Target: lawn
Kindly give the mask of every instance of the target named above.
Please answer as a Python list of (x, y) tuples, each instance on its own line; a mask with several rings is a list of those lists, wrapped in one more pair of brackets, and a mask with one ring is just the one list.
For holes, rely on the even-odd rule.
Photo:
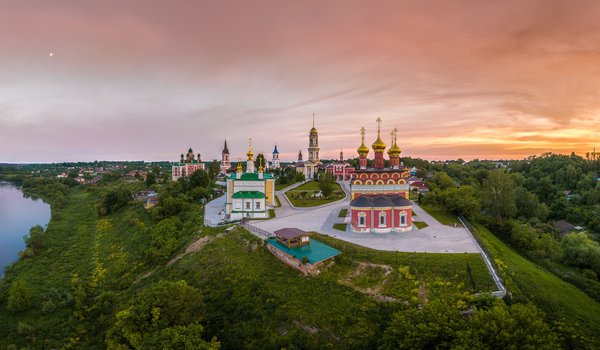
[(344, 231), (345, 232), (347, 228), (347, 224), (345, 223), (335, 223), (334, 225), (333, 223), (333, 228), (340, 231)]
[[(319, 197), (312, 197), (315, 192), (319, 192), (319, 185), (317, 181), (311, 181), (305, 183), (302, 185), (286, 192), (285, 194), (294, 207), (308, 207), (317, 206), (337, 201), (343, 199), (344, 194), (340, 197), (333, 197), (328, 199)], [(344, 193), (339, 184), (334, 182), (334, 193), (338, 192)]]
[(289, 186), (293, 185), (293, 183), (289, 183), (283, 184), (276, 183), (275, 186), (275, 190), (278, 191), (279, 191)]
[(449, 212), (444, 208), (439, 206), (423, 204), (419, 206), (426, 211), (442, 224), (447, 225), (463, 225), (460, 221), (457, 216)]
[(276, 205), (277, 207), (281, 207), (281, 202), (278, 196), (276, 195), (275, 194)]
[[(562, 280), (543, 268), (533, 263), (506, 245), (483, 226), (475, 224), (476, 232), (492, 255), (499, 267), (500, 273), (506, 283), (507, 289), (513, 294), (513, 298), (520, 300), (524, 298), (533, 302), (553, 320), (563, 320), (569, 322), (575, 330), (580, 329), (592, 337), (600, 332), (600, 304), (595, 301), (574, 286)], [(600, 343), (594, 343), (594, 345), (590, 344), (592, 348), (598, 348)]]
[(339, 215), (338, 213), (338, 217), (345, 218), (347, 216), (348, 210), (349, 209), (341, 209)]
[(269, 214), (269, 219), (277, 217), (276, 216), (276, 214), (274, 209), (270, 209), (268, 210)]
[(424, 222), (417, 221), (413, 221), (413, 225), (417, 227), (418, 229), (422, 229), (429, 226), (428, 225), (428, 224)]

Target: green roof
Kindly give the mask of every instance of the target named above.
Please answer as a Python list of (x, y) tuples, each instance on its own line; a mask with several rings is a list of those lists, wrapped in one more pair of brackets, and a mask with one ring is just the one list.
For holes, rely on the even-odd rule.
[(250, 173), (244, 172), (238, 179), (237, 177), (237, 173), (232, 174), (231, 178), (236, 180), (255, 181), (262, 181), (266, 179), (270, 179), (272, 178), (272, 174), (268, 173), (263, 173), (263, 179), (258, 178), (258, 173)]
[(261, 192), (255, 191), (240, 191), (233, 194), (232, 197), (237, 199), (241, 198), (246, 199), (254, 199), (265, 198), (265, 194)]

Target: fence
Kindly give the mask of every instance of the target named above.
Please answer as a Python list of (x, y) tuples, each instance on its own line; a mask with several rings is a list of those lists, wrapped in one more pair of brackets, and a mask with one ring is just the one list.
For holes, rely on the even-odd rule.
[(497, 267), (489, 257), (494, 257), (489, 251), (483, 242), (476, 233), (476, 231), (467, 219), (463, 216), (459, 216), (459, 219), (463, 224), (477, 243), (480, 249), (482, 257), (498, 289), (498, 290), (491, 294), (497, 297), (504, 297), (506, 294), (506, 289), (504, 285), (502, 280), (497, 273)]
[(259, 228), (249, 224), (248, 222), (241, 222), (241, 226), (245, 228), (249, 231), (254, 234), (258, 237), (262, 239), (267, 239), (274, 236), (274, 234), (265, 230)]

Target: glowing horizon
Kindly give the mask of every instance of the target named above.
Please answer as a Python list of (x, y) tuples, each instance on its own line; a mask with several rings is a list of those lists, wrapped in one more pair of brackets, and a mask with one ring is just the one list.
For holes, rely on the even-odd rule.
[(19, 163), (112, 160), (176, 161), (190, 146), (206, 160), (219, 159), (224, 139), (228, 140), (232, 162), (246, 153), (248, 137), (252, 137), (255, 153), (270, 155), (276, 142), (283, 160), (294, 161), (300, 149), (305, 155), (314, 111), (323, 159), (338, 158), (340, 149), (350, 159), (360, 144), (360, 127), (367, 128), (365, 142), (369, 147), (376, 137), (376, 117), (383, 118), (382, 137), (389, 147), (391, 130), (397, 128), (402, 155), (431, 160), (458, 159), (518, 159), (547, 152), (584, 155), (600, 144), (600, 36), (600, 2), (582, 0), (571, 3), (538, 0), (494, 2), (460, 1), (382, 1), (375, 5), (357, 1), (283, 3), (278, 1), (230, 2), (153, 1), (135, 2), (109, 1), (86, 3), (61, 0), (6, 3), (0, 17), (0, 163)]

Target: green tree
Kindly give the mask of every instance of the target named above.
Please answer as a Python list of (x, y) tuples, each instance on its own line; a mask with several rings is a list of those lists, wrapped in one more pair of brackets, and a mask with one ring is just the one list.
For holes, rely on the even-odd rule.
[(157, 178), (155, 173), (153, 172), (148, 172), (146, 178), (145, 183), (146, 187), (149, 187), (155, 184)]
[(209, 165), (208, 170), (209, 175), (213, 181), (215, 180), (220, 173), (221, 171), (220, 164), (217, 160), (213, 160)]
[(319, 177), (319, 188), (321, 192), (324, 197), (328, 198), (332, 195), (334, 188), (335, 179), (332, 173), (327, 172)]
[(143, 290), (132, 298), (128, 306), (117, 313), (115, 322), (112, 328), (108, 331), (106, 341), (108, 349), (129, 349), (219, 349), (220, 345), (214, 338), (209, 342), (201, 338), (204, 329), (200, 322), (204, 321), (205, 309), (202, 296), (197, 289), (187, 285), (185, 281), (174, 282), (162, 281)]
[(481, 209), (479, 201), (475, 194), (475, 189), (471, 186), (461, 186), (459, 187), (453, 187), (446, 190), (441, 193), (442, 200), (447, 209), (457, 215), (464, 215), (472, 218), (478, 216)]
[(498, 219), (508, 219), (514, 217), (517, 211), (515, 189), (514, 183), (510, 176), (505, 171), (492, 171), (484, 181), (482, 191), (482, 204), (484, 209), (486, 209), (491, 216)]
[(447, 173), (443, 172), (436, 172), (431, 179), (430, 178), (429, 184), (434, 186), (442, 191), (455, 186), (454, 181)]
[(100, 215), (106, 215), (117, 211), (123, 208), (128, 204), (132, 197), (131, 191), (124, 185), (123, 185), (110, 188), (101, 194), (100, 201), (98, 206), (98, 210)]
[(457, 331), (457, 338), (454, 342), (453, 348), (464, 349), (528, 349), (532, 350), (543, 349), (555, 349), (560, 348), (556, 334), (552, 332), (547, 324), (543, 321), (543, 317), (533, 305), (516, 304), (509, 307), (498, 301), (492, 308), (476, 312), (468, 323), (468, 327)]
[(42, 226), (36, 225), (31, 228), (30, 231), (29, 236), (25, 237), (26, 248), (31, 249), (34, 254), (39, 253), (45, 246), (44, 230)]
[(16, 313), (22, 312), (28, 310), (31, 306), (31, 291), (30, 287), (26, 284), (24, 280), (20, 279), (14, 281), (11, 285), (9, 289), (7, 301), (7, 309), (9, 312)]

